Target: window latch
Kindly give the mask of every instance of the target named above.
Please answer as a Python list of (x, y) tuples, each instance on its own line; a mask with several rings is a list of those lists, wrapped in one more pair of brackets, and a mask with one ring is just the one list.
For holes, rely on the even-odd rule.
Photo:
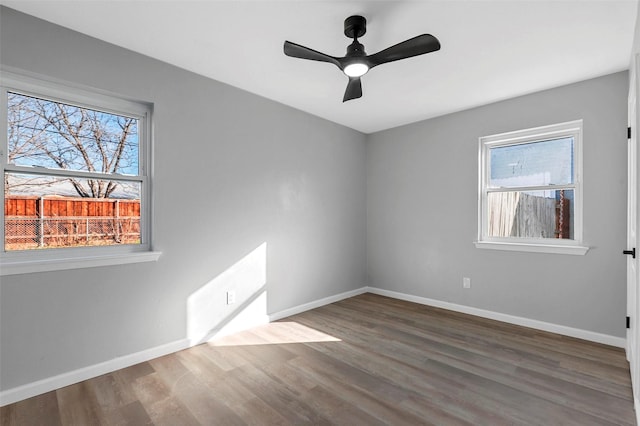
[(634, 248), (631, 250), (623, 250), (623, 254), (627, 255), (631, 255), (635, 260), (636, 254), (636, 249)]

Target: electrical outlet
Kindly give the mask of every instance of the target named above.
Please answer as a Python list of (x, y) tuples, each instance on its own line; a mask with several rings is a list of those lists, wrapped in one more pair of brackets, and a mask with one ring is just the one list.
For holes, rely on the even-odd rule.
[(471, 279), (468, 277), (463, 277), (463, 288), (467, 289), (471, 288)]
[(227, 291), (226, 296), (226, 301), (227, 305), (235, 304), (236, 302), (236, 292), (231, 290), (232, 291)]

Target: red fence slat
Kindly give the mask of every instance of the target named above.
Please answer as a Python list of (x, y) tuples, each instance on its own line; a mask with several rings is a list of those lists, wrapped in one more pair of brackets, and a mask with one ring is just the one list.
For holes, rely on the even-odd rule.
[(135, 243), (140, 241), (140, 200), (100, 199), (65, 197), (45, 197), (10, 195), (5, 198), (4, 210), (5, 214), (5, 249), (9, 250), (16, 249), (33, 248), (43, 245), (48, 247), (122, 243)]

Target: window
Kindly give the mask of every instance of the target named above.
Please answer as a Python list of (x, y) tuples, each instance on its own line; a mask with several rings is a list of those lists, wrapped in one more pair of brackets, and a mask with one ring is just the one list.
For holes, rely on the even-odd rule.
[(3, 180), (2, 192), (4, 201), (1, 232), (3, 244), (1, 256), (2, 275), (7, 274), (134, 262), (157, 259), (158, 254), (150, 251), (151, 246), (149, 181), (150, 151), (150, 109), (147, 105), (74, 88), (39, 81), (3, 72), (0, 105), (2, 123), (0, 148)]
[(490, 136), (480, 138), (480, 153), (479, 236), (475, 246), (482, 248), (573, 254), (585, 254), (588, 248), (582, 246), (582, 199), (581, 168), (582, 120)]

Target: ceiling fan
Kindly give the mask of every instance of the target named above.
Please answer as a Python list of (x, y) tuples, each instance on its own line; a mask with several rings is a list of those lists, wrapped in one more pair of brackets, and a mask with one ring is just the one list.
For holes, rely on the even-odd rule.
[(330, 63), (334, 64), (350, 78), (344, 95), (343, 102), (362, 97), (362, 90), (360, 77), (376, 66), (386, 63), (429, 53), (440, 49), (440, 44), (437, 38), (429, 34), (423, 34), (397, 44), (372, 55), (367, 55), (362, 44), (358, 42), (358, 38), (363, 36), (366, 32), (366, 19), (358, 14), (347, 18), (344, 22), (344, 33), (346, 37), (353, 38), (353, 42), (348, 46), (346, 56), (342, 57), (336, 57), (325, 54), (301, 45), (287, 41), (284, 42), (284, 52), (287, 56)]

